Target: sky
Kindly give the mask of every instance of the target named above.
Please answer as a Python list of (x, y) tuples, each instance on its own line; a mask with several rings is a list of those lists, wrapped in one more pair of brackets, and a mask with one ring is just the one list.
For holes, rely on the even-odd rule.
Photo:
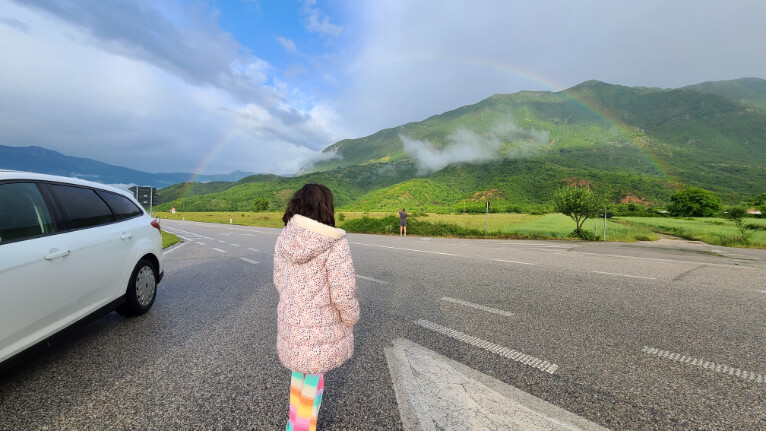
[(0, 146), (42, 146), (65, 154), (151, 172), (224, 173), (234, 171), (291, 174), (322, 156), (321, 150), (341, 139), (364, 137), (383, 129), (421, 120), (498, 94), (529, 90), (559, 91), (591, 79), (622, 85), (674, 88), (701, 82), (752, 77), (766, 78), (766, 2), (759, 0), (653, 0), (631, 1), (597, 0), (385, 0), (22, 0), (0, 0)]

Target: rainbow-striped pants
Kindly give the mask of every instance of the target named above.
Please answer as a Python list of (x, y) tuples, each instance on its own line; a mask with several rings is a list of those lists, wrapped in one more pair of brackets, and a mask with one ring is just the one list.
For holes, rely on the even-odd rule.
[(323, 392), (324, 384), (324, 374), (305, 374), (298, 372), (292, 372), (290, 392), (290, 396), (289, 419), (286, 427), (286, 431), (315, 431), (317, 426), (317, 420)]

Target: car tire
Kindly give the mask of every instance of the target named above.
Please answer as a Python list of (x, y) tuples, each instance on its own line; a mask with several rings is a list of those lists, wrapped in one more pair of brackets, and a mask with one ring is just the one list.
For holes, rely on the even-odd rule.
[(136, 316), (146, 313), (152, 306), (156, 297), (157, 285), (158, 281), (157, 271), (153, 264), (147, 259), (141, 259), (134, 269), (129, 280), (125, 296), (125, 302), (116, 311), (120, 314), (126, 316)]

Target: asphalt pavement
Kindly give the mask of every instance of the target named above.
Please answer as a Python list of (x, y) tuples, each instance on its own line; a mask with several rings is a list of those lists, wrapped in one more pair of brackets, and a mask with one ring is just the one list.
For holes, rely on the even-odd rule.
[[(635, 243), (447, 239), (349, 234), (363, 316), (355, 329), (355, 356), (345, 365), (328, 373), (318, 428), (327, 430), (472, 429), (590, 429), (639, 430), (675, 429), (766, 430), (766, 251), (735, 249), (675, 240)], [(151, 312), (131, 319), (112, 313), (82, 327), (0, 375), (0, 430), (44, 430), (285, 429), (290, 375), (280, 364), (275, 350), (277, 293), (272, 281), (272, 253), (279, 229), (163, 220), (163, 228), (182, 237), (183, 242), (165, 251), (165, 276)], [(444, 381), (453, 382), (439, 390), (422, 390)], [(503, 422), (503, 417), (529, 415), (528, 419)]]

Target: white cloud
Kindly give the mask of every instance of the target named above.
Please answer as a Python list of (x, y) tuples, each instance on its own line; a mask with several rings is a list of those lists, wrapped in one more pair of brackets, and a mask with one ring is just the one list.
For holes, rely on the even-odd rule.
[[(228, 172), (236, 169), (257, 172), (293, 173), (338, 137), (337, 130), (329, 119), (335, 115), (329, 107), (304, 102), (295, 108), (290, 100), (296, 89), (273, 77), (276, 72), (271, 64), (248, 53), (227, 35), (194, 14), (204, 15), (205, 11), (176, 10), (173, 21), (166, 19), (146, 2), (138, 13), (126, 2), (87, 10), (72, 6), (86, 16), (68, 16), (75, 13), (57, 4), (41, 1), (35, 9), (0, 0), (0, 11), (26, 26), (0, 24), (0, 54), (4, 59), (0, 74), (0, 144), (18, 146), (37, 145), (75, 156), (91, 158), (109, 163), (152, 172), (191, 171), (201, 169), (206, 173)], [(102, 18), (123, 29), (110, 29), (95, 16), (111, 8), (125, 7), (124, 21), (119, 21), (114, 10)], [(169, 40), (149, 35), (154, 29)]]
[(343, 30), (343, 26), (336, 25), (330, 22), (330, 20), (321, 10), (316, 7), (316, 0), (303, 0), (303, 13), (306, 17), (306, 29), (311, 32), (315, 32), (324, 35), (338, 37)]
[(298, 51), (296, 45), (294, 41), (290, 39), (282, 37), (276, 37), (277, 41), (289, 52), (291, 53), (295, 53)]

